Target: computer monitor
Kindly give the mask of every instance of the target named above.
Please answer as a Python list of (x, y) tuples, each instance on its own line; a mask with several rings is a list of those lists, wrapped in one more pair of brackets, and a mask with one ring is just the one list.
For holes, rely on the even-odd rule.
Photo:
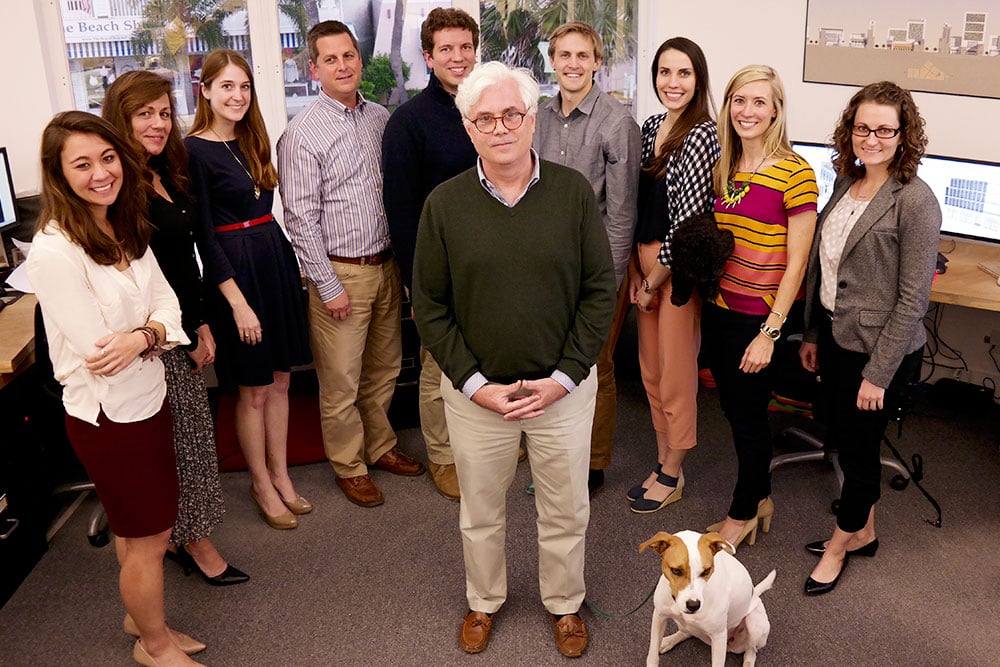
[(18, 223), (17, 219), (15, 203), (15, 195), (10, 164), (6, 149), (6, 147), (0, 147), (0, 231)]
[[(1000, 163), (960, 159), (936, 155), (924, 155), (918, 170), (918, 176), (927, 183), (937, 197), (942, 213), (941, 234), (1000, 244)], [(833, 150), (822, 144), (807, 142), (796, 142), (792, 144), (794, 151), (806, 160), (815, 171), (819, 188), (818, 208), (822, 209), (830, 198), (835, 177), (831, 163)]]

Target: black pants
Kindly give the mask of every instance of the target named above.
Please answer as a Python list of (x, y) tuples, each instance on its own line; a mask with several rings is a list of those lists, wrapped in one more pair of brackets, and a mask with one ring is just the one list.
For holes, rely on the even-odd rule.
[(866, 525), (871, 508), (880, 498), (881, 467), (880, 456), (881, 441), (889, 420), (894, 413), (906, 384), (916, 373), (921, 362), (921, 348), (905, 356), (885, 392), (882, 410), (858, 410), (857, 397), (862, 379), (862, 372), (869, 359), (869, 354), (847, 350), (837, 345), (833, 338), (830, 319), (824, 315), (819, 331), (818, 352), (822, 392), (828, 427), (828, 445), (837, 451), (844, 476), (836, 525), (845, 532), (857, 532)]
[(772, 374), (770, 365), (756, 373), (744, 373), (739, 367), (746, 348), (758, 333), (763, 316), (738, 313), (706, 303), (702, 313), (702, 352), (717, 385), (721, 406), (731, 428), (738, 461), (738, 475), (728, 516), (736, 520), (748, 520), (756, 516), (759, 502), (771, 494), (771, 482), (769, 468), (772, 452), (772, 439), (768, 417), (768, 409), (772, 388)]

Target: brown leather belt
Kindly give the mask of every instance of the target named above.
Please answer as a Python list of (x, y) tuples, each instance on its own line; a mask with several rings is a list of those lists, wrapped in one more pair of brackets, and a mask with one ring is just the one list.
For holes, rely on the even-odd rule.
[(355, 265), (380, 265), (393, 257), (392, 248), (383, 251), (378, 254), (358, 257), (342, 257), (331, 255), (327, 256), (331, 261)]

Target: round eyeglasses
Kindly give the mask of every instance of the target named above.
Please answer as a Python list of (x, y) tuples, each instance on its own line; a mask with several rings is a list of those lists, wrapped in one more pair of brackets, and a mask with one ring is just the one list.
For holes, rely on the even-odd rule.
[(866, 138), (873, 134), (880, 139), (890, 139), (895, 137), (900, 133), (900, 128), (892, 128), (883, 126), (873, 129), (863, 124), (858, 124), (852, 126), (852, 134), (857, 137)]
[(522, 124), (523, 120), (528, 113), (511, 110), (509, 110), (500, 115), (482, 114), (473, 119), (469, 119), (481, 133), (491, 133), (495, 130), (498, 120), (502, 122), (503, 126), (510, 131), (518, 129)]

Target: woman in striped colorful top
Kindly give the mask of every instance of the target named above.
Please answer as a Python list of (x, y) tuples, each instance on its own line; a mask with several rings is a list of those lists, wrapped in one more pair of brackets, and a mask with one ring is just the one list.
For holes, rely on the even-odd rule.
[(767, 409), (771, 394), (770, 361), (790, 309), (800, 293), (815, 225), (818, 192), (812, 168), (792, 151), (787, 137), (784, 88), (776, 71), (769, 66), (751, 65), (739, 70), (728, 83), (719, 122), (721, 156), (714, 171), (715, 213), (719, 226), (734, 233), (736, 247), (722, 275), (718, 297), (703, 307), (703, 350), (719, 390), (720, 402), (731, 427), (738, 460), (738, 478), (726, 519), (710, 527), (736, 546), (748, 535), (753, 545), (759, 520), (767, 533), (774, 507), (770, 499), (771, 438)]

